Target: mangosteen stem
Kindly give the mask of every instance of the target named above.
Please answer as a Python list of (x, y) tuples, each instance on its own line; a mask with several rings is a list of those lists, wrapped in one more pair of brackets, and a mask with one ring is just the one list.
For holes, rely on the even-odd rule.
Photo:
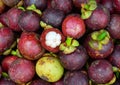
[(76, 40), (70, 37), (67, 37), (66, 41), (59, 46), (59, 49), (65, 53), (66, 54), (68, 54), (73, 52), (78, 48), (75, 48), (79, 46), (79, 42)]
[(4, 26), (1, 22), (0, 24), (0, 28), (4, 27)]
[(18, 9), (25, 11), (25, 8), (21, 6), (19, 6)]
[(38, 9), (36, 8), (35, 4), (33, 4), (31, 5), (26, 8), (27, 10), (31, 10), (35, 12), (41, 16), (42, 14), (42, 12)]
[(68, 36), (66, 41), (65, 41), (68, 47), (69, 46), (70, 46), (72, 42), (72, 39), (74, 38), (69, 37)]
[(51, 28), (54, 28), (50, 25), (47, 25), (45, 22), (41, 21), (40, 20), (40, 25), (43, 29), (44, 27), (44, 30)]
[(120, 72), (120, 69), (114, 66), (112, 67), (113, 71), (114, 72)]
[(9, 76), (6, 72), (2, 72), (2, 76), (5, 78), (9, 78)]
[(103, 31), (103, 32), (99, 34), (97, 40), (101, 41), (102, 40), (107, 36), (107, 32), (105, 31)]
[(15, 56), (19, 56), (17, 57), (22, 58), (22, 56), (19, 51), (18, 48), (16, 51), (14, 50), (11, 51), (11, 54)]
[(82, 9), (81, 7), (81, 14), (82, 12), (81, 17), (82, 19), (86, 19), (90, 17), (92, 13), (97, 7), (97, 5), (96, 0), (89, 0), (89, 2), (85, 4), (81, 4)]
[(24, 3), (24, 1), (22, 0), (20, 0), (18, 4), (15, 6), (19, 7), (23, 5)]

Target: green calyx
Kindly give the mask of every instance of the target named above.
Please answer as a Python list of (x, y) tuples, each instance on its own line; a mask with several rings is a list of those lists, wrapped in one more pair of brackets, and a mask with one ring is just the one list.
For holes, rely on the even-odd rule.
[(7, 78), (9, 78), (9, 76), (6, 72), (2, 72), (2, 77)]
[(40, 26), (45, 29), (54, 28), (50, 25), (47, 25), (45, 22), (41, 21), (40, 22)]
[(81, 17), (82, 19), (86, 19), (90, 17), (92, 13), (92, 11), (94, 11), (97, 7), (97, 5), (96, 0), (89, 0), (89, 2), (85, 4), (81, 4), (82, 9), (81, 7), (81, 14), (82, 12)]
[(72, 38), (68, 37), (67, 37), (66, 41), (60, 45), (59, 49), (65, 53), (66, 54), (68, 54), (73, 52), (77, 49), (75, 48), (79, 46), (79, 42), (76, 40)]
[(31, 10), (37, 13), (37, 14), (42, 15), (42, 12), (38, 9), (36, 7), (33, 3), (32, 5), (27, 7), (26, 9), (29, 10)]
[(11, 51), (11, 55), (18, 56), (20, 58), (24, 57), (20, 54), (20, 53), (18, 49), (17, 50), (13, 50)]
[(18, 9), (25, 11), (25, 8), (21, 6), (19, 6)]
[(14, 47), (17, 45), (16, 41), (14, 41), (10, 48), (6, 50), (1, 54), (5, 55), (9, 55)]
[(108, 44), (110, 40), (110, 36), (108, 32), (105, 30), (101, 30), (99, 31), (93, 32), (91, 35), (92, 40), (89, 42), (89, 45), (93, 48), (97, 50), (101, 50), (103, 45), (104, 45)]
[(4, 26), (0, 21), (0, 28), (4, 27)]

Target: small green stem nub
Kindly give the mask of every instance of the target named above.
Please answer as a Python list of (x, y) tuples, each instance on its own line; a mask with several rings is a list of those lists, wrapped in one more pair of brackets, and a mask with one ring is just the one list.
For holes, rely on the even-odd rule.
[(5, 78), (9, 78), (9, 76), (6, 72), (2, 72), (2, 76)]
[(38, 9), (36, 8), (35, 4), (31, 4), (33, 5), (27, 7), (26, 9), (29, 10), (31, 10), (35, 12), (40, 15), (42, 15), (42, 12)]
[(107, 32), (105, 31), (103, 31), (100, 35), (99, 33), (97, 40), (101, 41), (102, 40), (107, 36)]
[(0, 28), (4, 27), (4, 26), (1, 22), (0, 24)]
[(68, 47), (69, 46), (70, 46), (72, 42), (72, 39), (74, 38), (69, 37), (68, 36), (66, 41), (65, 41)]
[(96, 0), (89, 0), (89, 2), (85, 4), (81, 4), (81, 8), (82, 6), (81, 11), (81, 18), (83, 19), (87, 19), (91, 16), (93, 11), (97, 8), (97, 5)]

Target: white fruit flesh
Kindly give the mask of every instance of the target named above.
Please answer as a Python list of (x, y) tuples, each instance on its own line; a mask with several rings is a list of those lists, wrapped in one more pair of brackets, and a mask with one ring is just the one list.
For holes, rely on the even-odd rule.
[(60, 34), (55, 32), (56, 31), (52, 31), (48, 32), (45, 38), (45, 43), (46, 45), (52, 47), (50, 48), (55, 48), (60, 45), (61, 41), (62, 38)]

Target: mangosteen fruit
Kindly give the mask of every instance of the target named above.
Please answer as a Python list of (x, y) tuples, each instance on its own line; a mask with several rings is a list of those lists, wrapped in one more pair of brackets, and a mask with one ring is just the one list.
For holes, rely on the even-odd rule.
[(113, 40), (110, 36), (107, 30), (101, 30), (97, 31), (93, 31), (92, 33), (88, 34), (88, 35), (85, 39), (84, 44), (83, 42), (85, 49), (86, 47), (86, 50), (88, 54), (91, 58), (97, 59), (106, 58), (107, 57), (112, 53), (114, 49), (114, 45)]
[(8, 72), (10, 79), (16, 83), (21, 84), (26, 83), (30, 81), (31, 81), (35, 74), (35, 67), (32, 61), (22, 58), (19, 58), (15, 60), (10, 66), (8, 70)]
[(37, 34), (34, 32), (22, 32), (22, 33), (19, 39), (18, 44), (18, 49), (22, 56), (27, 59), (30, 60), (35, 60), (40, 58), (45, 51), (43, 47), (42, 47)]
[(88, 74), (90, 79), (94, 82), (98, 84), (105, 84), (109, 83), (112, 79), (114, 79), (115, 76), (114, 75), (113, 71), (112, 66), (107, 60), (103, 59), (100, 59), (93, 61), (89, 67), (88, 70)]
[(48, 25), (50, 25), (54, 27), (60, 27), (65, 16), (64, 12), (58, 9), (49, 8), (47, 9), (44, 11), (43, 10), (42, 18), (41, 16), (42, 21)]
[(55, 82), (62, 78), (64, 71), (64, 69), (60, 62), (60, 61), (57, 57), (49, 56), (45, 57), (47, 56), (44, 56), (42, 57), (37, 61), (36, 66), (36, 72), (39, 77), (46, 81), (51, 82)]
[(65, 54), (64, 52), (60, 52), (59, 55), (61, 63), (65, 69), (72, 71), (74, 70), (78, 70), (82, 68), (85, 64), (87, 62), (88, 56), (86, 51), (84, 47), (82, 46), (78, 46), (76, 50), (73, 52), (69, 54)]

